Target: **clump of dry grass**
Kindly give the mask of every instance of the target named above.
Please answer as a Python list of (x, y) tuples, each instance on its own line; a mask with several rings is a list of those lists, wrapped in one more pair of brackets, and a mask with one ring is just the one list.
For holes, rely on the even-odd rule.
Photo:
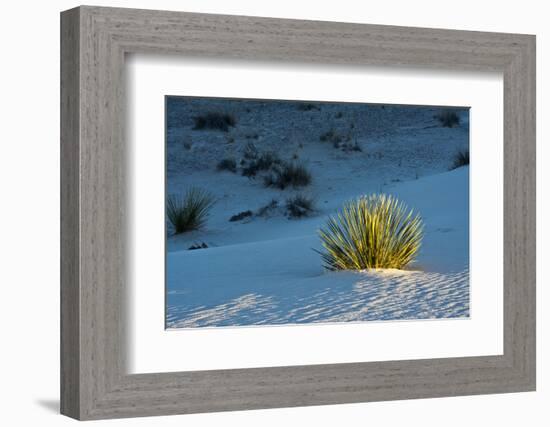
[(222, 171), (226, 170), (235, 173), (237, 170), (237, 164), (235, 159), (233, 158), (224, 158), (218, 163), (216, 167), (218, 171)]
[(214, 112), (208, 112), (193, 118), (195, 123), (194, 129), (197, 130), (209, 129), (218, 130), (225, 132), (229, 131), (229, 127), (234, 127), (236, 124), (236, 119), (233, 115), (228, 113)]
[(312, 214), (315, 210), (315, 199), (306, 195), (302, 194), (298, 194), (291, 197), (286, 200), (286, 206), (287, 212), (289, 217), (294, 218), (299, 218), (308, 216)]
[(288, 187), (293, 187), (295, 188), (308, 186), (312, 180), (312, 176), (310, 172), (303, 163), (295, 162), (284, 162), (273, 170), (270, 174), (264, 177), (264, 185), (267, 187), (276, 187), (282, 190)]

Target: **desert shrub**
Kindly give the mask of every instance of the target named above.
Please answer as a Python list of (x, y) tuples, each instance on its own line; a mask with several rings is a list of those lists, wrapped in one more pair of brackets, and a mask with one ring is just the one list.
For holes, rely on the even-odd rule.
[(264, 152), (259, 156), (257, 160), (258, 166), (260, 170), (267, 170), (272, 167), (272, 166), (281, 164), (282, 162), (278, 155), (276, 153), (270, 152)]
[(243, 211), (237, 214), (230, 217), (229, 221), (232, 222), (239, 221), (247, 217), (249, 217), (253, 215), (253, 212), (249, 210), (245, 211)]
[(456, 152), (453, 158), (453, 162), (451, 167), (450, 170), (456, 169), (463, 166), (469, 165), (470, 161), (469, 154), (469, 150), (467, 149), (463, 149), (465, 150), (460, 150)]
[(293, 162), (283, 162), (268, 175), (264, 179), (264, 185), (267, 187), (276, 187), (283, 190), (284, 189), (291, 186), (296, 188), (306, 186), (310, 184), (312, 180), (311, 174), (304, 164)]
[(242, 171), (242, 175), (251, 178), (249, 177), (253, 177), (257, 174), (258, 170), (255, 163), (250, 163), (252, 164), (247, 164), (243, 165)]
[(221, 171), (226, 170), (235, 173), (237, 170), (237, 164), (235, 159), (231, 158), (225, 158), (220, 161), (217, 165), (217, 170)]
[(331, 129), (324, 133), (320, 135), (319, 140), (322, 142), (330, 142), (334, 147), (346, 152), (355, 151), (362, 151), (361, 147), (357, 142), (356, 138), (352, 138), (352, 130), (351, 127), (349, 133), (343, 134), (339, 133), (333, 129)]
[(243, 150), (243, 157), (248, 160), (257, 158), (259, 154), (259, 152), (257, 148), (253, 142), (248, 142), (245, 146)]
[(267, 216), (274, 210), (278, 207), (278, 200), (274, 199), (272, 199), (269, 203), (265, 205), (258, 209), (257, 214), (257, 215), (262, 217)]
[(342, 136), (337, 133), (334, 129), (331, 129), (320, 135), (319, 140), (322, 142), (330, 142), (334, 144), (338, 144), (343, 140)]
[(299, 111), (303, 111), (320, 110), (319, 106), (312, 103), (308, 103), (307, 102), (303, 103), (299, 103), (297, 107), (297, 108)]
[(259, 171), (266, 171), (270, 170), (273, 166), (278, 165), (282, 163), (281, 159), (275, 153), (269, 152), (264, 152), (264, 153), (256, 155), (256, 157), (242, 163), (243, 166), (242, 173), (243, 176), (254, 177)]
[(351, 139), (339, 144), (334, 148), (338, 148), (345, 152), (361, 152), (363, 151), (361, 147), (358, 143), (356, 139), (354, 139), (352, 143)]
[(456, 112), (452, 110), (446, 109), (439, 112), (441, 113), (436, 114), (435, 118), (440, 122), (443, 127), (447, 127), (451, 128), (460, 124), (460, 118)]
[(314, 212), (315, 208), (315, 202), (314, 198), (302, 194), (298, 194), (292, 197), (291, 197), (286, 200), (286, 207), (289, 217), (298, 218), (304, 217), (309, 215)]
[(167, 218), (174, 228), (176, 234), (198, 229), (205, 225), (209, 212), (215, 203), (214, 197), (209, 192), (195, 187), (188, 190), (183, 197), (171, 195), (167, 198), (166, 211)]
[(264, 183), (265, 187), (270, 187), (277, 186), (276, 183), (278, 175), (280, 172), (278, 171), (276, 171), (264, 176)]
[(234, 127), (236, 124), (236, 120), (234, 116), (230, 114), (226, 113), (214, 112), (207, 112), (207, 113), (194, 117), (195, 124), (194, 129), (197, 130), (209, 129), (220, 130), (226, 132), (229, 130), (229, 127)]
[(341, 211), (335, 216), (330, 217), (325, 226), (318, 231), (325, 251), (321, 254), (325, 267), (330, 270), (358, 270), (376, 268), (394, 268), (401, 269), (413, 261), (419, 250), (423, 234), (423, 224), (421, 218), (394, 197), (385, 195), (375, 194), (367, 196), (363, 196), (345, 203)]
[(208, 245), (204, 242), (200, 243), (195, 243), (188, 248), (188, 250), (192, 250), (203, 249), (208, 248)]

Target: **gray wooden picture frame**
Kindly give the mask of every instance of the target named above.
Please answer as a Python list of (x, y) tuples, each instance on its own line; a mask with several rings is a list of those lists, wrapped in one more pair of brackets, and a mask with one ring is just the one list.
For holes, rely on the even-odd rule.
[[(531, 35), (493, 33), (187, 13), (82, 6), (61, 13), (61, 413), (80, 420), (314, 405), (525, 391), (535, 390), (535, 37)], [(125, 166), (124, 60), (127, 53), (177, 54), (198, 57), (237, 58), (335, 64), (409, 66), (456, 70), (489, 70), (504, 73), (504, 318), (503, 355), (433, 359), (129, 375), (126, 370), (125, 287), (126, 283)]]

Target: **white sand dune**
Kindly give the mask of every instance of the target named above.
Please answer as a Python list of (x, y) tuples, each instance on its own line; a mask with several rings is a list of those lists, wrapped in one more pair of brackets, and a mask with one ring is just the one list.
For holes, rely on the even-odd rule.
[(255, 288), (253, 292), (234, 297), (223, 298), (225, 302), (218, 304), (195, 306), (177, 303), (179, 294), (174, 290), (168, 298), (176, 304), (168, 306), (168, 327), (177, 328), (204, 326), (223, 326), (275, 324), (292, 324), (322, 322), (400, 320), (411, 319), (451, 318), (468, 317), (468, 269), (460, 272), (444, 274), (415, 271), (380, 271), (331, 273), (323, 276), (297, 280), (279, 281), (276, 286)]
[[(177, 249), (167, 254), (167, 324), (169, 328), (351, 321), (469, 317), (468, 220), (468, 166), (452, 171), (392, 185), (386, 192), (396, 195), (419, 211), (425, 221), (426, 231), (422, 249), (417, 261), (409, 271), (389, 270), (350, 272), (328, 272), (322, 268), (320, 256), (312, 249), (321, 249), (316, 231), (326, 219), (326, 215), (297, 221), (290, 221), (284, 218), (273, 222), (267, 235), (261, 235), (262, 224), (247, 223), (249, 232), (240, 238), (245, 241), (192, 251)], [(208, 237), (222, 241), (225, 233), (213, 231)]]

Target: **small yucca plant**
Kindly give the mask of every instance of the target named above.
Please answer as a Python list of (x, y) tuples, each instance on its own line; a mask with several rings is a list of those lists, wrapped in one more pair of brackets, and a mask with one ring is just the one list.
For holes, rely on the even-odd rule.
[(294, 218), (298, 218), (305, 217), (309, 215), (314, 212), (315, 208), (315, 199), (306, 195), (298, 194), (292, 197), (291, 197), (286, 200), (286, 207), (289, 217)]
[(201, 228), (205, 223), (210, 210), (215, 202), (214, 197), (208, 192), (199, 188), (190, 188), (183, 197), (172, 195), (168, 196), (166, 206), (166, 214), (168, 219), (174, 228), (175, 234), (178, 234)]
[(453, 163), (450, 169), (451, 170), (456, 169), (463, 166), (469, 165), (470, 161), (469, 151), (470, 150), (466, 149), (464, 150), (460, 150), (456, 152), (453, 158)]
[(376, 194), (362, 197), (345, 203), (341, 211), (335, 217), (330, 217), (325, 227), (318, 231), (326, 252), (321, 254), (326, 268), (330, 270), (357, 270), (379, 268), (403, 268), (413, 261), (420, 248), (423, 232), (423, 224), (420, 216), (394, 197), (386, 195)]

